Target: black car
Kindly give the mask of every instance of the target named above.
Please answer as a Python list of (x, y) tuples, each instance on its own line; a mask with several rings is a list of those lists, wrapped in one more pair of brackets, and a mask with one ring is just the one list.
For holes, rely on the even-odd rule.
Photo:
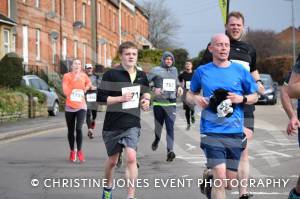
[(265, 92), (264, 93), (259, 95), (258, 103), (261, 104), (269, 104), (273, 105), (277, 103), (277, 91), (278, 83), (273, 81), (272, 77), (268, 74), (260, 74), (260, 77), (262, 81), (265, 88)]

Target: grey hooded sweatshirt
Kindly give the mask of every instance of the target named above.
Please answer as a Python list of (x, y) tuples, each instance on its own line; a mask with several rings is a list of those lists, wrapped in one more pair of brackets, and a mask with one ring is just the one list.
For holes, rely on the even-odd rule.
[[(161, 60), (161, 65), (156, 67), (152, 68), (148, 75), (149, 82), (153, 82), (154, 87), (157, 88), (161, 88), (162, 90), (162, 95), (156, 95), (154, 98), (154, 102), (171, 103), (176, 103), (177, 89), (180, 84), (178, 78), (178, 73), (177, 69), (174, 65), (175, 61), (173, 54), (171, 52), (165, 51), (167, 52), (164, 52), (162, 57)], [(173, 61), (173, 65), (169, 67), (164, 64), (165, 60), (168, 57), (172, 57)]]

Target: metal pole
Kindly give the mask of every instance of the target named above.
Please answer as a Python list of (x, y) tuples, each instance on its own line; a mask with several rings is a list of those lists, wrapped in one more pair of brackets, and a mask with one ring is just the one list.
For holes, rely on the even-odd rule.
[(230, 0), (227, 0), (227, 8), (226, 21), (227, 21), (228, 16), (229, 12), (230, 2)]
[(122, 42), (122, 26), (121, 28), (122, 24), (122, 15), (121, 11), (122, 5), (122, 0), (119, 0), (119, 44), (123, 43)]
[(294, 0), (284, 0), (286, 1), (290, 1), (291, 3), (292, 17), (291, 21), (292, 19), (291, 23), (292, 21), (292, 43), (293, 59), (293, 63), (295, 66), (296, 60), (296, 46), (295, 31), (295, 23), (294, 8)]
[(296, 60), (296, 46), (295, 31), (295, 23), (294, 8), (294, 0), (292, 0), (292, 37), (293, 53), (293, 62), (295, 66)]

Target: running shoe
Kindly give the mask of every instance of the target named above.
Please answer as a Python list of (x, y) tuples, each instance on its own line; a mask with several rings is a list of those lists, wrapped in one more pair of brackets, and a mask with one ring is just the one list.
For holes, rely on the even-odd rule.
[(70, 157), (69, 158), (71, 162), (75, 162), (76, 160), (76, 153), (73, 149), (70, 153)]
[(186, 130), (190, 130), (191, 126), (191, 124), (188, 124)]
[(94, 137), (93, 132), (90, 130), (88, 130), (88, 134), (87, 134), (90, 139), (93, 139)]
[(104, 188), (103, 190), (102, 199), (112, 199), (112, 189), (108, 189)]
[(153, 151), (157, 150), (159, 141), (158, 139), (155, 139), (152, 144), (151, 147)]
[(295, 190), (295, 188), (293, 188), (290, 192), (288, 198), (289, 199), (300, 199), (300, 194), (298, 194)]
[(248, 199), (252, 197), (254, 195), (250, 193), (246, 193), (248, 194), (243, 194), (242, 197), (241, 195), (239, 199)]
[(78, 159), (81, 163), (84, 162), (85, 162), (85, 160), (83, 152), (81, 150), (77, 152)]
[(168, 152), (167, 156), (167, 160), (165, 161), (172, 162), (176, 156), (174, 152), (173, 151), (169, 151), (171, 152)]
[(191, 122), (194, 123), (195, 123), (195, 117), (193, 116), (191, 116)]
[(200, 185), (200, 189), (202, 194), (203, 194), (209, 199), (211, 199), (211, 191), (212, 189), (211, 184), (213, 183), (209, 183), (213, 178), (213, 177), (212, 173), (210, 169), (205, 169), (203, 173), (202, 182)]

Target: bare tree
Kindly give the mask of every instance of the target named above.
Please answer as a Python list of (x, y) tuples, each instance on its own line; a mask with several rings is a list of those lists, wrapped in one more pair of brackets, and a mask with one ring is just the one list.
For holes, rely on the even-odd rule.
[(276, 35), (274, 31), (266, 30), (248, 30), (245, 39), (248, 43), (252, 44), (256, 49), (257, 53), (257, 58), (258, 60), (262, 60), (267, 58), (271, 56), (282, 55), (280, 54), (285, 54), (286, 50), (286, 49), (282, 43), (276, 38)]
[(171, 10), (165, 6), (165, 0), (148, 0), (150, 1), (145, 1), (142, 3), (143, 7), (146, 11), (149, 17), (149, 39), (155, 47), (161, 49), (174, 48), (179, 44), (176, 42), (176, 38), (177, 30), (178, 30), (180, 26), (175, 18), (172, 14)]

